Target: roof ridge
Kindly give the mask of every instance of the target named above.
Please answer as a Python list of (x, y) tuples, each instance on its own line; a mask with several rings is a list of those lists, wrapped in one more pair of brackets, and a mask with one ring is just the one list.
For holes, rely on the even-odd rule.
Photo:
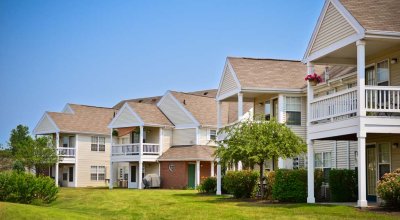
[(109, 109), (115, 109), (112, 107), (108, 107), (96, 106), (92, 105), (80, 104), (70, 103), (66, 103), (69, 105), (74, 105), (86, 107), (96, 108)]
[(229, 56), (226, 58), (240, 59), (257, 60), (264, 60), (279, 61), (296, 62), (300, 62), (301, 64), (301, 60), (290, 59), (274, 58), (265, 58), (249, 57), (241, 57)]
[(187, 95), (195, 96), (207, 98), (214, 99), (216, 98), (204, 95), (194, 94), (186, 92), (182, 92), (176, 91), (171, 90), (171, 92), (180, 93)]

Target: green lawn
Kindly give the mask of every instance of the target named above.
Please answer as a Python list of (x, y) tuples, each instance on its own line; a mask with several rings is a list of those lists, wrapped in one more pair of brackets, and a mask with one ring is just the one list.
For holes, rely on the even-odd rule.
[(47, 206), (39, 206), (8, 203), (0, 202), (0, 219), (94, 219), (98, 220), (103, 219), (216, 219), (327, 219), (395, 219), (397, 216), (378, 214), (366, 211), (361, 211), (352, 207), (320, 205), (294, 204), (264, 204), (260, 202), (248, 201), (239, 201), (223, 196), (200, 195), (192, 190), (138, 190), (116, 189), (112, 190), (104, 189), (92, 189), (82, 188), (78, 189), (68, 188), (61, 188), (57, 201)]

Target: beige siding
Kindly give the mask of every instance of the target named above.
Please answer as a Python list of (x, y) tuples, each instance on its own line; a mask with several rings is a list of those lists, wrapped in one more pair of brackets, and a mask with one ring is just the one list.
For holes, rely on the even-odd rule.
[(159, 128), (155, 127), (145, 127), (144, 130), (146, 134), (146, 140), (145, 138), (146, 143), (153, 143), (158, 144), (159, 142), (159, 138), (160, 134), (159, 132)]
[(110, 157), (110, 137), (106, 135), (106, 147), (104, 152), (91, 151), (91, 135), (87, 135), (79, 134), (78, 137), (78, 151), (77, 155), (78, 159), (77, 163), (78, 179), (78, 187), (97, 186), (106, 186), (105, 181), (92, 181), (90, 178), (90, 174), (91, 166), (106, 166), (106, 179), (110, 178), (109, 177)]
[(391, 64), (390, 61), (391, 58), (400, 58), (400, 48), (398, 48), (391, 51), (376, 55), (371, 57), (367, 57), (367, 62), (366, 60), (367, 65), (374, 64), (375, 64), (384, 60), (389, 60), (390, 78), (390, 85), (393, 86), (400, 86), (400, 60), (395, 64)]
[(219, 96), (224, 95), (237, 89), (238, 89), (238, 86), (234, 78), (233, 74), (228, 67), (225, 70), (222, 81), (221, 86), (219, 89)]
[(163, 129), (163, 146), (162, 151), (164, 152), (168, 150), (171, 146), (172, 144), (173, 134), (172, 129)]
[(36, 133), (42, 132), (55, 131), (56, 129), (54, 125), (52, 123), (49, 118), (49, 116), (45, 115), (42, 121), (38, 125), (35, 130)]
[(139, 121), (132, 113), (128, 108), (124, 108), (120, 110), (122, 111), (120, 114), (115, 120), (113, 124), (114, 127), (123, 127), (127, 125), (136, 124), (140, 123), (139, 122)]
[(173, 134), (173, 145), (191, 145), (196, 144), (196, 129), (192, 128), (190, 129), (174, 129)]
[(321, 24), (310, 52), (313, 53), (317, 51), (327, 47), (334, 43), (339, 41), (356, 33), (355, 29), (351, 26), (349, 22), (344, 18), (334, 6), (330, 3)]
[(159, 165), (158, 163), (150, 162), (144, 162), (143, 164), (145, 168), (144, 168), (145, 170), (144, 175), (151, 174), (157, 174), (158, 176), (159, 172)]
[[(216, 146), (216, 144), (213, 140), (209, 140), (208, 138), (209, 134), (209, 130), (211, 129), (207, 128), (201, 128), (203, 129), (199, 129), (199, 133), (200, 135), (199, 140), (199, 144), (201, 145), (205, 145)], [(213, 129), (216, 130), (216, 128)]]
[(194, 124), (193, 120), (189, 117), (173, 99), (172, 95), (170, 94), (166, 94), (168, 95), (164, 96), (163, 101), (160, 105), (159, 107), (161, 110), (168, 118), (173, 124), (178, 125), (183, 125)]

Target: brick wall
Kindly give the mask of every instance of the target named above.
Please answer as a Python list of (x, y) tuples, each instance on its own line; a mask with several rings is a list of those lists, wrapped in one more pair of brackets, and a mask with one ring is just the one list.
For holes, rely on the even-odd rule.
[[(195, 163), (195, 161), (191, 162), (177, 161), (166, 162), (164, 161), (160, 163), (161, 186), (161, 188), (170, 189), (181, 189), (187, 186), (188, 182), (188, 164), (191, 163)], [(206, 161), (208, 162), (201, 162), (200, 165), (200, 177), (201, 181), (205, 178), (210, 176), (211, 170), (210, 172), (211, 167), (209, 166), (211, 166), (210, 162)], [(169, 164), (173, 164), (175, 167), (174, 171), (172, 173), (169, 169)]]

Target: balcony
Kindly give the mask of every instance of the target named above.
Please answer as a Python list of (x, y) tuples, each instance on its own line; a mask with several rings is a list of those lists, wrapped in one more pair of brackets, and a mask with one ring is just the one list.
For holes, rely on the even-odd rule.
[(56, 150), (58, 150), (58, 156), (61, 157), (67, 157), (71, 158), (75, 157), (75, 148), (61, 147), (60, 147)]
[(155, 143), (143, 143), (143, 144), (142, 148), (140, 143), (133, 143), (129, 144), (113, 144), (112, 147), (112, 159), (114, 160), (121, 161), (125, 160), (130, 161), (135, 161), (141, 159), (139, 158), (150, 159), (157, 159), (157, 158), (160, 154), (160, 145)]

